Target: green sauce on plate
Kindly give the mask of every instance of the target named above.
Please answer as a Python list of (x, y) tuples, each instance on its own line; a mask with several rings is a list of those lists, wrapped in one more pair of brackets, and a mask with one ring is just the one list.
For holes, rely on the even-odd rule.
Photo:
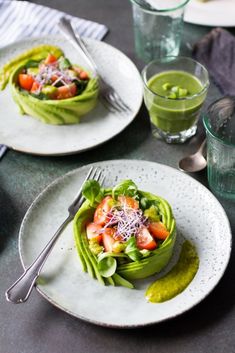
[(166, 301), (173, 298), (184, 290), (190, 283), (193, 279), (196, 274), (199, 267), (199, 258), (195, 248), (189, 241), (185, 241), (182, 246), (182, 247), (179, 259), (175, 266), (163, 277), (152, 283), (148, 288), (145, 295), (148, 301), (154, 303), (158, 303)]

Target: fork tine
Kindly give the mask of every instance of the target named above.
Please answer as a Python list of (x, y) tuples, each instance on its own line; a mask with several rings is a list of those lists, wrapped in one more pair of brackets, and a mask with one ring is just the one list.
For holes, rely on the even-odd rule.
[(102, 100), (102, 102), (107, 109), (112, 112), (114, 113), (117, 112), (115, 111), (122, 112), (122, 108), (118, 106), (117, 105), (115, 101), (110, 99), (110, 97), (109, 96), (104, 94), (100, 96)]
[(123, 112), (127, 111), (131, 111), (130, 109), (123, 101), (117, 93), (117, 92), (113, 90), (114, 91), (109, 92), (109, 96), (108, 97), (110, 98), (113, 103), (114, 104), (118, 106), (120, 112), (121, 111)]
[(75, 204), (77, 201), (81, 196), (82, 192), (82, 188), (85, 182), (89, 179), (91, 175), (94, 175), (97, 169), (97, 167), (94, 172), (94, 167), (92, 166), (89, 170), (79, 190), (74, 198), (72, 202), (72, 204)]
[(119, 101), (115, 99), (114, 95), (110, 92), (108, 93), (110, 94), (107, 94), (106, 98), (110, 105), (112, 105), (116, 111), (121, 112), (125, 111), (124, 110), (123, 108), (119, 103)]
[(110, 93), (109, 97), (112, 103), (112, 105), (116, 107), (116, 111), (117, 109), (120, 113), (121, 112), (125, 111), (118, 100), (116, 100), (114, 96), (111, 94)]
[[(90, 174), (90, 176), (92, 175), (92, 177), (91, 178), (84, 180), (83, 184), (81, 185), (83, 186), (86, 180), (88, 180), (92, 179), (97, 181), (101, 184), (99, 185), (103, 185), (104, 179), (105, 179), (105, 175), (102, 174), (102, 170), (97, 167), (92, 174), (90, 172), (93, 170), (93, 167), (92, 167), (89, 172), (87, 176)], [(84, 196), (82, 194), (82, 186), (72, 204), (72, 206), (75, 206), (76, 204), (76, 208), (79, 209), (82, 205), (85, 200)]]
[(101, 177), (99, 182), (102, 187), (103, 184), (105, 179), (105, 175), (101, 174)]
[(102, 170), (98, 168), (97, 174), (98, 172), (97, 176), (95, 175), (93, 179), (99, 182), (100, 185), (102, 186), (105, 179), (105, 175), (104, 175)]
[(115, 98), (123, 109), (123, 110), (128, 111), (130, 111), (131, 113), (131, 111), (130, 107), (125, 104), (125, 103), (120, 97), (115, 90), (113, 93), (114, 98)]
[(101, 96), (100, 97), (101, 101), (105, 108), (109, 111), (113, 113), (115, 113), (117, 110), (111, 103), (110, 104), (108, 100)]

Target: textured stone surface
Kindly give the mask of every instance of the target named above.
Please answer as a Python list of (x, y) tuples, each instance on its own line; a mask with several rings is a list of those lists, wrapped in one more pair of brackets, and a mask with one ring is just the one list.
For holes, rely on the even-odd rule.
[[(175, 167), (182, 156), (194, 151), (199, 144), (198, 136), (182, 146), (170, 146), (152, 137), (146, 111), (143, 106), (137, 117), (127, 129), (115, 138), (94, 150), (81, 154), (64, 157), (39, 157), (8, 151), (0, 165), (0, 266), (1, 270), (0, 293), (0, 315), (1, 319), (0, 342), (0, 353), (37, 353), (48, 352), (52, 353), (83, 352), (120, 352), (127, 353), (131, 352), (188, 353), (209, 353), (234, 352), (235, 336), (235, 309), (234, 305), (235, 291), (234, 279), (235, 275), (234, 250), (227, 270), (222, 280), (212, 293), (200, 304), (192, 310), (177, 318), (164, 323), (143, 329), (129, 330), (113, 330), (91, 325), (71, 317), (52, 306), (35, 292), (25, 305), (13, 305), (5, 302), (4, 291), (21, 273), (21, 268), (17, 245), (18, 231), (25, 212), (39, 192), (54, 179), (70, 170), (94, 161), (123, 158), (155, 161)], [(139, 69), (143, 69), (143, 63), (136, 59), (134, 52), (131, 7), (129, 1), (111, 0), (65, 0), (39, 0), (35, 2), (66, 11), (71, 14), (104, 23), (109, 27), (110, 31), (105, 40), (112, 45), (120, 49), (134, 61)], [(185, 24), (182, 54), (190, 55), (189, 44), (191, 45), (211, 28)], [(235, 204), (220, 200), (229, 217), (233, 231), (235, 231)], [(215, 86), (211, 85), (208, 97), (207, 104), (220, 96)], [(207, 186), (205, 171), (192, 176)], [(203, 131), (201, 124), (199, 132)]]

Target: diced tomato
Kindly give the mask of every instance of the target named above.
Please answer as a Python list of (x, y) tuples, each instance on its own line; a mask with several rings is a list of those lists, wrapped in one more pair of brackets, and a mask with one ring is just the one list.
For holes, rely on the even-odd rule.
[(113, 237), (113, 236), (115, 232), (113, 228), (106, 228), (103, 233), (102, 235), (103, 245), (105, 249), (106, 252), (112, 252), (112, 248), (115, 241)]
[(118, 199), (122, 205), (125, 205), (129, 207), (134, 209), (138, 209), (139, 207), (139, 202), (133, 198), (128, 196), (122, 196), (124, 195), (120, 196), (119, 195)]
[(58, 79), (58, 76), (54, 75), (51, 76), (51, 81), (54, 82)]
[(50, 64), (54, 63), (58, 60), (57, 59), (54, 55), (50, 54), (48, 54), (47, 58), (46, 58), (44, 63), (47, 65)]
[(166, 226), (161, 222), (153, 222), (149, 224), (148, 228), (150, 232), (154, 237), (155, 238), (159, 239), (164, 240), (167, 238), (170, 233), (166, 228)]
[(34, 80), (32, 76), (27, 74), (19, 74), (19, 77), (18, 78), (20, 87), (28, 91), (30, 91), (34, 82)]
[(80, 79), (83, 80), (88, 80), (89, 78), (89, 76), (87, 72), (85, 71), (81, 71), (79, 74)]
[(140, 231), (138, 235), (137, 234), (136, 244), (137, 242), (137, 247), (140, 249), (154, 250), (157, 246), (157, 244), (156, 242), (151, 235), (148, 230), (145, 226), (143, 226)]
[(100, 232), (102, 228), (102, 226), (94, 223), (89, 223), (86, 228), (87, 236), (88, 239), (93, 239), (95, 238), (100, 244), (102, 240), (102, 233)]
[(75, 96), (77, 92), (77, 89), (76, 84), (72, 83), (72, 84), (65, 86), (58, 87), (55, 97), (55, 99), (59, 99), (57, 100), (71, 98)]
[(112, 206), (113, 200), (111, 196), (106, 196), (97, 207), (95, 211), (94, 218), (94, 222), (103, 226), (104, 225), (108, 222), (109, 218), (108, 217), (108, 212), (111, 210)]
[(36, 81), (34, 81), (32, 86), (30, 92), (33, 93), (37, 91), (38, 91), (39, 87), (40, 89), (40, 84)]

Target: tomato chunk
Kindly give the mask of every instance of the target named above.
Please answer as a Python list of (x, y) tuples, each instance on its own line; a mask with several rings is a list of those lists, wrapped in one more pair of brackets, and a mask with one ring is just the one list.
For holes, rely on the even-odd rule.
[(155, 238), (159, 239), (164, 240), (167, 238), (170, 233), (166, 228), (166, 226), (161, 222), (153, 222), (149, 224), (148, 228), (150, 232), (154, 237)]
[(32, 86), (30, 92), (33, 93), (37, 91), (38, 91), (39, 87), (40, 89), (40, 84), (38, 82), (34, 81)]
[(138, 248), (142, 250), (143, 249), (149, 250), (153, 250), (157, 247), (157, 243), (153, 238), (146, 227), (144, 226), (143, 226), (140, 231), (138, 235), (137, 236), (136, 243)]
[(85, 71), (81, 71), (79, 74), (79, 78), (82, 80), (88, 80), (89, 78), (89, 76), (87, 72)]
[(45, 63), (46, 65), (54, 63), (58, 60), (57, 59), (54, 55), (50, 54), (49, 53), (46, 59), (45, 58)]
[(115, 242), (113, 236), (115, 232), (113, 228), (106, 228), (103, 233), (102, 235), (103, 245), (105, 249), (106, 252), (112, 252), (113, 246)]
[(108, 213), (111, 209), (112, 208), (113, 200), (111, 196), (106, 196), (97, 207), (94, 216), (94, 222), (103, 226), (104, 225), (109, 221)]
[(62, 86), (57, 88), (57, 92), (55, 96), (55, 99), (59, 99), (57, 100), (71, 98), (75, 96), (77, 92), (77, 89), (76, 84), (73, 83), (65, 86)]
[(30, 91), (34, 82), (34, 80), (32, 76), (27, 74), (19, 74), (18, 80), (19, 82), (20, 87), (28, 91)]
[(123, 196), (119, 196), (118, 199), (121, 204), (121, 205), (125, 205), (129, 207), (134, 209), (138, 209), (139, 207), (139, 202), (133, 198), (129, 196), (127, 196), (121, 195)]
[(100, 232), (102, 228), (102, 226), (94, 223), (89, 223), (86, 228), (87, 236), (88, 239), (96, 239), (100, 244), (102, 240), (102, 233)]

